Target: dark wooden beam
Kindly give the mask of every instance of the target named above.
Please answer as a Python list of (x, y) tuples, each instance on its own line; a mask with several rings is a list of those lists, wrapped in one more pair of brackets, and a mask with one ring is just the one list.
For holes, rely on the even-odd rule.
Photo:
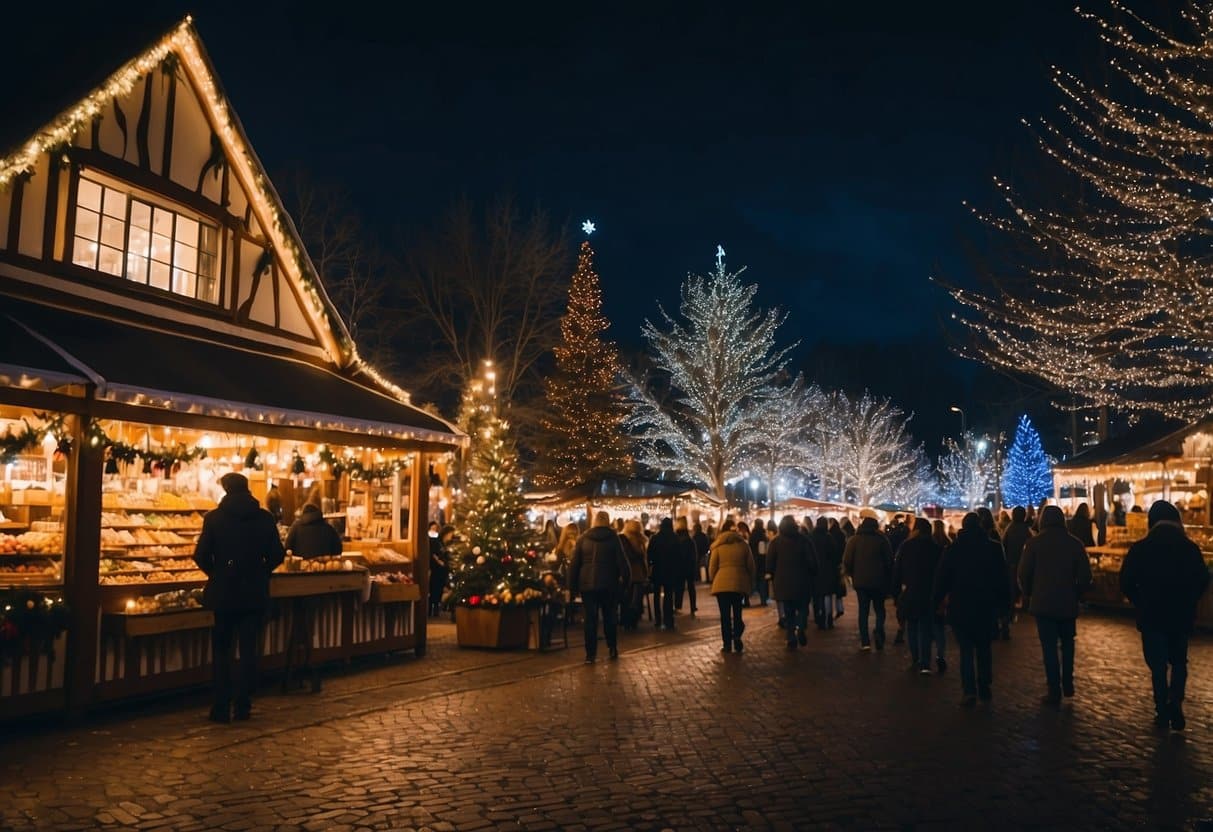
[(44, 212), (43, 240), (42, 255), (43, 259), (49, 261), (54, 258), (54, 246), (56, 235), (59, 192), (59, 183), (61, 172), (61, 164), (57, 154), (51, 153), (49, 157), (49, 168), (46, 186), (47, 190)]
[(171, 169), (175, 119), (175, 106), (177, 83), (177, 76), (174, 72), (168, 76), (169, 87), (166, 98), (166, 109), (164, 127), (164, 143), (162, 160), (161, 175), (166, 179), (171, 179)]
[(23, 195), (25, 183), (25, 176), (18, 175), (11, 187), (10, 212), (8, 222), (7, 250), (16, 254), (20, 254), (20, 231)]
[(70, 620), (67, 632), (68, 645), (65, 683), (69, 713), (80, 714), (92, 703), (96, 679), (96, 662), (99, 634), (98, 630), (101, 491), (104, 452), (87, 444), (88, 415), (72, 419), (73, 452), (69, 457), (69, 471), (67, 483), (64, 574), (65, 598), (69, 606)]

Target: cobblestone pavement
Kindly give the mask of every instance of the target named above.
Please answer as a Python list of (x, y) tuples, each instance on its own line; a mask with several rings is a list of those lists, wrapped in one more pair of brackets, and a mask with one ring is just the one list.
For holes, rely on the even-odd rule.
[(1213, 639), (1204, 636), (1193, 643), (1187, 730), (1183, 735), (1155, 731), (1140, 649), (1130, 620), (1092, 614), (1079, 621), (1078, 697), (1058, 710), (1043, 707), (1039, 649), (1030, 617), (1017, 624), (1012, 642), (995, 644), (995, 701), (974, 711), (960, 710), (956, 661), (943, 677), (910, 674), (904, 648), (890, 646), (882, 653), (859, 654), (853, 605), (833, 633), (810, 632), (809, 647), (787, 652), (772, 609), (747, 610), (746, 652), (722, 656), (712, 615), (671, 635), (644, 629), (623, 639), (621, 660), (584, 667), (579, 647), (542, 654), (499, 654), (454, 648), (449, 624), (437, 625), (429, 656), (391, 661), (330, 678), (320, 695), (263, 693), (251, 722), (212, 726), (199, 697), (102, 717), (79, 727), (25, 731), (0, 743), (0, 827), (6, 830), (95, 829), (223, 830), (470, 829), (1192, 829), (1199, 818), (1213, 816), (1213, 719)]

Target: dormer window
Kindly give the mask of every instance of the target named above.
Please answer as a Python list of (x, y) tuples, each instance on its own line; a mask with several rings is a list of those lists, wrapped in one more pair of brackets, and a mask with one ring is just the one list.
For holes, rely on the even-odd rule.
[(78, 179), (73, 254), (73, 264), (154, 288), (210, 303), (218, 303), (217, 259), (218, 229), (174, 209), (167, 208), (83, 173)]

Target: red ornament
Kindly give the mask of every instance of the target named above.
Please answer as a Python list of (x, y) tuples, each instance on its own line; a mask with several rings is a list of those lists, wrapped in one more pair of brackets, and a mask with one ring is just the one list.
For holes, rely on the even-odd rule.
[(506, 554), (501, 559), (503, 564), (510, 564), (513, 560), (512, 555)]
[(16, 624), (10, 619), (0, 623), (0, 641), (8, 641), (15, 640), (18, 636), (18, 630)]
[(470, 606), (475, 607), (479, 606), (481, 602), (481, 596), (477, 595), (473, 595), (469, 597), (468, 602)]

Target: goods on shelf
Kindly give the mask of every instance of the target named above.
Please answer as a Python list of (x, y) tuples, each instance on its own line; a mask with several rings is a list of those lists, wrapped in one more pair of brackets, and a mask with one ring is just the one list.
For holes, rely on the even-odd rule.
[(63, 550), (63, 534), (57, 531), (32, 531), (17, 535), (12, 535), (0, 533), (0, 554), (61, 554)]
[(371, 574), (371, 581), (375, 583), (396, 584), (412, 584), (415, 582), (413, 576), (407, 573), (396, 571), (398, 572)]
[(288, 556), (284, 561), (275, 571), (280, 573), (287, 572), (329, 572), (352, 571), (356, 568), (352, 560), (339, 557), (329, 557), (303, 558), (292, 556)]
[(59, 573), (58, 565), (52, 561), (42, 560), (11, 564), (0, 564), (0, 579), (16, 576), (25, 578), (34, 577), (57, 577)]
[(390, 548), (386, 547), (378, 547), (361, 553), (366, 562), (370, 564), (410, 563), (411, 561), (409, 557)]
[(131, 614), (151, 614), (177, 610), (202, 608), (202, 591), (198, 589), (183, 589), (159, 593), (149, 596), (142, 596), (128, 601), (126, 605), (126, 613)]
[(207, 580), (205, 574), (200, 570), (194, 570), (175, 572), (170, 572), (154, 568), (154, 571), (142, 573), (132, 573), (126, 572), (114, 574), (102, 574), (99, 579), (100, 585), (126, 585), (152, 583), (172, 583), (199, 582)]

